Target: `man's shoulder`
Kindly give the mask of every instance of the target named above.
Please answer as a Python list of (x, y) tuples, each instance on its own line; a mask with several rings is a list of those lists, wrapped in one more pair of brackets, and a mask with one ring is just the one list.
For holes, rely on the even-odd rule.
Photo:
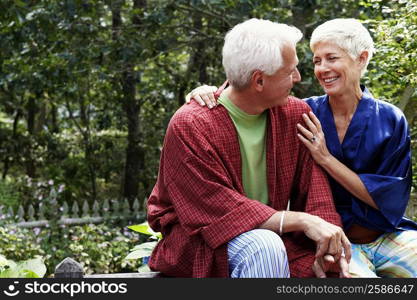
[(169, 124), (169, 128), (177, 128), (181, 129), (192, 130), (192, 128), (200, 128), (197, 130), (203, 130), (200, 126), (206, 126), (204, 130), (216, 124), (223, 119), (225, 115), (223, 107), (219, 106), (213, 109), (209, 109), (205, 106), (201, 106), (193, 101), (189, 104), (185, 104), (178, 109), (174, 114), (171, 119)]
[(275, 110), (278, 113), (283, 113), (289, 115), (300, 115), (300, 114), (308, 112), (310, 109), (308, 105), (302, 100), (298, 98), (293, 96), (289, 96), (288, 99), (288, 103), (283, 106), (276, 107)]

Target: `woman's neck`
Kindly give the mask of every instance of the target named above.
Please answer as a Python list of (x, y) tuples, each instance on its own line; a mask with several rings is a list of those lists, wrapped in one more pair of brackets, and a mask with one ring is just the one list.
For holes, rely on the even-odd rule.
[(339, 95), (329, 95), (329, 102), (332, 109), (334, 115), (344, 116), (348, 117), (353, 115), (360, 100), (362, 96), (362, 91), (359, 85), (352, 90)]

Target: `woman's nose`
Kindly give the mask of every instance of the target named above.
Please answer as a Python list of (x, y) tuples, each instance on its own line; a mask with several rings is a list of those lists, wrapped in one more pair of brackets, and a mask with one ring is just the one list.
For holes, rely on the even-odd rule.
[(328, 66), (326, 62), (320, 62), (320, 63), (315, 65), (315, 70), (319, 72), (324, 72), (329, 71), (329, 70)]

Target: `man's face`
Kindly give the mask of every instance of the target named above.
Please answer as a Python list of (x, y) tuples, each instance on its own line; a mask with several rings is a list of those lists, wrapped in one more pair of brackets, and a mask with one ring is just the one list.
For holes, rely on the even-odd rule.
[(274, 74), (270, 75), (264, 75), (264, 91), (263, 91), (266, 108), (270, 108), (278, 105), (279, 106), (284, 105), (288, 102), (288, 97), (294, 84), (300, 81), (301, 77), (299, 72), (297, 68), (298, 62), (295, 46), (289, 45), (285, 45), (282, 51), (283, 63), (280, 69), (277, 70)]

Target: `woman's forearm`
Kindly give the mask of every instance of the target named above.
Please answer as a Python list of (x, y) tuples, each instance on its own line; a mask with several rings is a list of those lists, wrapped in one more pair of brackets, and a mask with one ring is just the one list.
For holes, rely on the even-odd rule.
[(334, 156), (330, 155), (326, 160), (321, 163), (321, 165), (331, 177), (344, 187), (348, 191), (357, 198), (374, 208), (379, 209), (377, 205), (370, 195), (362, 181), (359, 176), (338, 160)]

